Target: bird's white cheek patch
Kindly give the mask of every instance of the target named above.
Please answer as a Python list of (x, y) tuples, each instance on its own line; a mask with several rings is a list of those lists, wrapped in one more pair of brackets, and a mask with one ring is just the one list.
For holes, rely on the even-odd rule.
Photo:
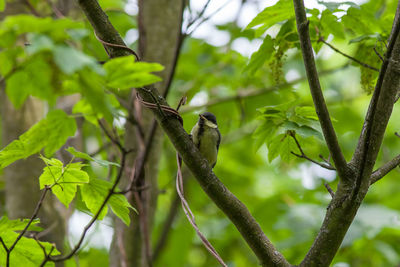
[(210, 121), (206, 120), (205, 123), (205, 125), (211, 128), (217, 128), (217, 125), (213, 123)]

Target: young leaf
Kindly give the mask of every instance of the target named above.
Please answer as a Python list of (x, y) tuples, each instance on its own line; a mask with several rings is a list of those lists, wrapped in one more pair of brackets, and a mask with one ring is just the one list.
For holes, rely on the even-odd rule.
[(46, 118), (40, 121), (19, 137), (19, 139), (12, 142), (0, 151), (0, 169), (5, 167), (17, 160), (29, 157), (31, 155), (40, 152), (40, 150), (44, 148), (45, 155), (51, 155), (65, 143), (68, 137), (74, 135), (76, 130), (76, 126), (75, 119), (69, 117), (66, 113), (61, 110), (55, 110), (50, 112), (49, 112)]
[(260, 13), (250, 22), (246, 28), (247, 29), (253, 28), (253, 27), (261, 25), (260, 29), (258, 31), (261, 35), (266, 30), (273, 25), (277, 23), (294, 17), (293, 1), (289, 0), (280, 0), (274, 5), (266, 8)]
[(48, 160), (43, 158), (47, 165), (44, 170), (41, 176), (39, 177), (40, 187), (42, 190), (46, 185), (50, 186), (52, 191), (63, 204), (68, 208), (70, 202), (72, 201), (76, 194), (77, 186), (89, 182), (89, 175), (84, 171), (80, 169), (86, 165), (79, 163), (69, 163), (64, 167), (60, 161), (56, 159), (52, 159)]
[[(43, 259), (43, 251), (42, 247), (49, 253), (54, 245), (47, 242), (38, 241), (31, 238), (23, 237), (19, 241), (12, 251), (10, 255), (10, 267), (25, 266), (30, 267), (34, 267), (38, 266), (42, 263)], [(12, 245), (18, 236), (18, 234), (14, 231), (21, 231), (25, 227), (29, 220), (9, 220), (6, 216), (2, 216), (0, 220), (0, 236), (5, 244), (8, 248)], [(6, 266), (6, 253), (2, 246), (0, 252), (0, 266)], [(40, 223), (38, 219), (31, 224), (28, 230), (37, 231), (41, 230), (36, 224)], [(52, 251), (51, 255), (56, 255), (61, 254), (55, 247)], [(54, 266), (54, 263), (49, 263), (45, 266)], [(39, 246), (38, 242), (43, 246)]]
[[(83, 200), (88, 208), (93, 214), (97, 213), (102, 203), (109, 192), (112, 186), (110, 182), (98, 179), (91, 179), (89, 183), (84, 185), (80, 187)], [(109, 200), (108, 204), (116, 215), (127, 225), (130, 225), (129, 208), (130, 208), (136, 211), (128, 202), (125, 196), (121, 195), (113, 195)], [(99, 219), (103, 219), (107, 212), (107, 205), (100, 214)]]
[(271, 37), (268, 34), (264, 39), (263, 43), (257, 51), (253, 53), (248, 64), (245, 68), (244, 71), (249, 71), (251, 75), (252, 74), (253, 74), (267, 62), (268, 62), (272, 55), (274, 51), (274, 42)]
[(272, 162), (272, 160), (279, 156), (282, 145), (282, 141), (288, 137), (284, 134), (281, 134), (276, 136), (267, 144), (268, 150), (268, 158), (269, 162)]
[(352, 7), (359, 8), (359, 6), (355, 3), (350, 1), (340, 2), (332, 2), (318, 1), (318, 4), (320, 4), (324, 5), (327, 9), (328, 10), (332, 12), (336, 11), (339, 7), (339, 6), (344, 5), (348, 5)]
[(66, 149), (66, 150), (76, 157), (88, 160), (89, 161), (93, 161), (97, 163), (102, 166), (107, 167), (110, 165), (113, 165), (118, 167), (121, 166), (117, 163), (99, 159), (94, 158), (87, 154), (83, 152), (77, 151), (74, 147), (70, 147)]
[(317, 121), (319, 120), (317, 115), (315, 111), (315, 108), (310, 106), (297, 106), (295, 109), (296, 116), (297, 115), (308, 119), (317, 120)]
[(133, 56), (127, 56), (125, 57), (120, 57), (109, 60), (108, 62), (104, 64), (104, 68), (107, 74), (106, 77), (107, 85), (113, 88), (117, 88), (121, 90), (129, 89), (133, 87), (140, 87), (151, 84), (156, 82), (161, 81), (161, 78), (149, 72), (156, 72), (161, 71), (165, 68), (163, 66), (157, 63), (135, 62)]
[[(34, 58), (36, 59), (25, 63), (23, 68), (12, 75), (9, 79), (6, 85), (6, 93), (10, 100), (16, 108), (20, 108), (25, 101), (29, 94), (45, 100), (52, 104), (55, 103), (55, 97), (52, 78), (53, 74), (53, 67), (43, 58), (38, 56)], [(39, 69), (47, 75), (37, 75), (37, 70)]]
[(59, 68), (66, 74), (71, 74), (84, 68), (85, 67), (89, 67), (98, 73), (103, 75), (103, 70), (97, 63), (95, 59), (75, 49), (68, 46), (56, 46), (53, 52), (54, 54), (54, 59)]
[[(8, 230), (9, 231), (19, 231), (23, 230), (30, 220), (28, 219), (9, 220), (7, 216), (2, 216), (0, 219), (0, 233), (2, 233)], [(40, 223), (40, 219), (34, 219), (28, 228), (29, 231), (40, 231), (43, 229), (42, 228), (36, 225)]]

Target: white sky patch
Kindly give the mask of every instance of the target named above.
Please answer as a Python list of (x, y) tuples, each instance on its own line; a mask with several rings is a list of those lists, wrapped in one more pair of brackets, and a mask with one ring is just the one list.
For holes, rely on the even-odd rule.
[(125, 10), (126, 13), (133, 16), (137, 14), (138, 12), (138, 5), (136, 0), (129, 0), (125, 6), (124, 10)]
[(190, 106), (199, 106), (204, 104), (208, 102), (208, 95), (205, 91), (201, 91), (197, 93), (192, 97), (192, 98), (189, 103)]
[[(96, 221), (92, 227), (89, 230), (85, 237), (82, 247), (89, 247), (104, 248), (108, 249), (111, 243), (113, 234), (113, 228), (111, 227), (112, 223), (110, 219), (106, 217), (101, 221)], [(69, 225), (68, 229), (69, 235), (69, 242), (72, 247), (78, 242), (86, 224), (89, 222), (92, 217), (84, 213), (79, 211), (75, 211), (71, 217), (69, 221)]]
[(293, 81), (294, 80), (298, 79), (302, 76), (300, 74), (297, 70), (293, 69), (290, 69), (290, 70), (286, 72), (285, 77), (285, 79), (289, 82)]
[(307, 189), (315, 189), (320, 183), (319, 179), (320, 180), (324, 180), (328, 182), (329, 182), (333, 181), (336, 177), (336, 172), (332, 170), (328, 170), (319, 166), (315, 164), (311, 164), (306, 163), (299, 165), (299, 169), (293, 170), (289, 173), (290, 176), (294, 178), (300, 178), (302, 181), (302, 185)]
[(243, 37), (235, 39), (232, 43), (232, 49), (240, 53), (245, 56), (249, 57), (255, 52), (258, 50), (262, 43), (262, 40), (260, 39), (255, 39), (251, 41), (246, 38)]
[(131, 29), (129, 30), (128, 30), (125, 37), (125, 42), (126, 40), (127, 45), (130, 45), (137, 41), (139, 37), (139, 34), (137, 29)]

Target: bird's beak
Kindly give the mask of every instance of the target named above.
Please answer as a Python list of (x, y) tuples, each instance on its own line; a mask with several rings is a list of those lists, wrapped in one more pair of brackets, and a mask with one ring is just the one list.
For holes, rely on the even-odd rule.
[(208, 120), (201, 114), (199, 114), (199, 117), (204, 120)]

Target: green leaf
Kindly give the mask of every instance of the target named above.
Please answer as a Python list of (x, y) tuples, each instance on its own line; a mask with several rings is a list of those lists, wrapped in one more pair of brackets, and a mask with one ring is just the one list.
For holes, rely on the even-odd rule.
[(89, 175), (84, 171), (80, 169), (86, 165), (79, 163), (69, 163), (64, 167), (60, 161), (56, 159), (44, 159), (47, 165), (44, 170), (41, 176), (39, 177), (40, 187), (42, 189), (46, 186), (51, 187), (52, 192), (56, 195), (59, 200), (68, 208), (70, 202), (72, 201), (76, 194), (77, 186), (89, 182)]
[[(82, 186), (80, 189), (83, 201), (84, 201), (87, 207), (92, 213), (93, 215), (97, 213), (100, 209), (101, 205), (109, 191), (112, 185), (108, 182), (103, 180), (97, 179), (90, 179), (89, 183)], [(108, 207), (106, 204), (101, 212), (98, 217), (99, 220), (102, 220), (107, 213)]]
[(53, 50), (54, 46), (54, 42), (53, 41), (49, 36), (42, 34), (31, 34), (29, 35), (29, 39), (30, 45), (26, 47), (26, 51), (30, 54), (33, 54), (44, 51), (49, 51)]
[[(7, 216), (2, 216), (0, 219), (0, 233), (1, 233), (8, 230), (9, 231), (19, 231), (23, 230), (30, 220), (30, 219), (9, 220)], [(29, 231), (40, 231), (43, 229), (37, 225), (37, 224), (41, 223), (39, 219), (34, 219), (28, 228)]]
[[(96, 214), (100, 208), (101, 205), (112, 187), (112, 183), (103, 180), (97, 179), (91, 179), (89, 183), (81, 187), (82, 198), (89, 210), (94, 214)], [(130, 208), (136, 211), (129, 203), (126, 198), (126, 197), (120, 194), (110, 196), (112, 197), (108, 200), (108, 204), (116, 215), (127, 225), (130, 225), (129, 208)], [(103, 219), (107, 212), (107, 207), (104, 207), (100, 214), (99, 219)]]
[(308, 119), (317, 120), (317, 121), (319, 120), (317, 115), (315, 111), (315, 108), (310, 106), (297, 106), (295, 109), (296, 116), (297, 115)]
[(318, 131), (314, 129), (311, 127), (304, 125), (300, 126), (296, 123), (291, 121), (285, 121), (282, 125), (282, 130), (286, 132), (290, 130), (295, 132), (304, 138), (308, 138), (309, 137), (314, 136), (321, 140), (323, 140), (322, 134)]
[(102, 166), (107, 167), (111, 165), (113, 165), (119, 167), (121, 166), (117, 163), (104, 160), (94, 158), (87, 154), (83, 152), (77, 151), (74, 147), (70, 147), (66, 149), (66, 150), (76, 157), (88, 160), (89, 161), (93, 161), (97, 163)]
[(330, 2), (318, 1), (318, 4), (320, 4), (324, 5), (327, 9), (328, 10), (332, 12), (337, 11), (338, 11), (339, 6), (344, 5), (348, 5), (352, 7), (359, 8), (359, 6), (355, 3), (350, 1), (340, 2)]
[(250, 22), (246, 28), (247, 29), (253, 28), (253, 27), (261, 25), (260, 29), (257, 31), (261, 34), (270, 27), (275, 24), (294, 17), (294, 13), (293, 2), (289, 0), (280, 0), (274, 5), (266, 8), (260, 13)]
[(257, 128), (253, 134), (253, 136), (256, 140), (255, 147), (257, 151), (261, 146), (264, 143), (271, 139), (276, 130), (276, 125), (269, 120), (264, 120), (264, 122), (259, 126)]
[(71, 47), (67, 46), (62, 46), (60, 45), (55, 47), (54, 52), (54, 59), (59, 68), (66, 74), (71, 74), (84, 68), (85, 67), (89, 67), (97, 72), (97, 73), (102, 74), (103, 72), (102, 68), (98, 65), (96, 60), (93, 58)]
[(337, 17), (334, 15), (332, 13), (329, 9), (327, 9), (322, 12), (320, 21), (323, 28), (323, 33), (326, 37), (327, 36), (331, 33), (337, 38), (343, 39), (345, 37), (344, 33), (344, 29), (342, 23), (339, 22)]
[(121, 57), (115, 58), (110, 60), (104, 64), (104, 68), (107, 72), (106, 79), (107, 84), (109, 87), (116, 88), (123, 90), (129, 89), (133, 87), (140, 87), (151, 84), (156, 82), (161, 81), (161, 78), (149, 72), (157, 72), (162, 70), (165, 68), (163, 66), (157, 63), (135, 62), (133, 56), (127, 56), (125, 57)]
[(379, 27), (379, 23), (375, 17), (371, 10), (350, 7), (347, 11), (346, 15), (344, 15), (341, 19), (345, 27), (353, 32), (358, 35), (366, 35), (375, 33), (380, 31)]
[[(21, 266), (34, 267), (38, 266), (42, 263), (44, 254), (42, 247), (45, 249), (46, 253), (48, 253), (52, 250), (51, 256), (59, 255), (61, 253), (56, 249), (52, 249), (54, 245), (47, 242), (38, 241), (23, 236), (19, 241), (15, 247), (10, 255), (10, 267), (16, 267)], [(14, 242), (19, 234), (14, 231), (21, 231), (25, 227), (29, 220), (9, 220), (6, 216), (0, 217), (0, 236), (7, 247), (11, 247)], [(0, 266), (6, 266), (6, 253), (2, 246), (0, 252)], [(39, 219), (34, 220), (28, 230), (38, 231), (42, 230), (35, 225), (39, 223)], [(51, 262), (45, 265), (48, 266), (54, 266), (54, 263)], [(41, 244), (39, 246), (38, 242)]]
[(7, 80), (6, 87), (6, 93), (9, 99), (16, 109), (20, 108), (23, 104), (31, 92), (31, 85), (29, 82), (29, 77), (27, 73), (22, 71), (19, 71), (15, 73)]
[(282, 143), (287, 136), (285, 134), (281, 134), (276, 136), (267, 144), (268, 150), (268, 161), (271, 162), (273, 162), (271, 161), (279, 156), (282, 145)]
[(40, 121), (19, 137), (19, 139), (12, 142), (0, 151), (0, 169), (5, 167), (17, 160), (29, 157), (29, 156), (39, 152), (44, 148), (45, 155), (51, 155), (65, 143), (69, 136), (75, 135), (76, 127), (75, 119), (69, 117), (66, 113), (61, 110), (55, 110), (50, 112), (49, 112), (46, 118)]
[[(23, 68), (12, 75), (9, 79), (6, 85), (6, 92), (10, 100), (17, 109), (22, 106), (29, 94), (45, 100), (49, 101), (52, 105), (56, 100), (53, 87), (53, 67), (41, 57), (35, 57), (34, 60), (29, 60), (31, 61), (25, 63)], [(37, 70), (39, 69), (47, 75), (37, 75)]]
[(104, 117), (109, 123), (113, 123), (113, 118), (119, 116), (116, 110), (119, 106), (118, 102), (113, 94), (107, 94), (105, 91), (105, 82), (103, 77), (96, 73), (92, 71), (86, 69), (80, 72), (79, 72), (75, 81), (70, 81), (69, 86), (70, 86), (69, 90), (74, 91), (80, 92), (83, 97), (83, 102), (79, 104), (77, 108), (74, 109), (74, 112), (81, 112), (85, 115), (89, 115), (87, 119), (97, 125), (97, 120)]
[(5, 0), (0, 0), (0, 11), (4, 11), (5, 7)]
[(264, 39), (263, 43), (257, 51), (253, 53), (248, 64), (245, 68), (244, 71), (248, 71), (252, 74), (253, 74), (267, 62), (269, 61), (274, 51), (274, 42), (271, 37), (268, 34)]
[(384, 38), (378, 33), (374, 33), (376, 34), (372, 34), (362, 35), (350, 40), (348, 44), (357, 43), (367, 40), (371, 40), (375, 42), (384, 40)]
[(282, 161), (287, 162), (289, 161), (291, 154), (292, 151), (295, 152), (298, 150), (297, 146), (293, 138), (288, 134), (287, 133), (285, 137), (282, 141), (282, 143), (280, 147), (280, 156)]
[(125, 196), (124, 196), (120, 194), (116, 195), (113, 195), (110, 199), (109, 204), (111, 208), (115, 215), (117, 215), (125, 224), (129, 226), (130, 223), (129, 208), (133, 209), (136, 213), (136, 211), (129, 203)]
[(17, 36), (27, 33), (45, 33), (52, 37), (53, 41), (61, 40), (65, 40), (69, 37), (66, 31), (68, 29), (82, 28), (83, 24), (66, 18), (59, 19), (55, 19), (48, 17), (37, 17), (33, 15), (27, 15), (23, 14), (23, 15), (8, 16), (1, 22), (0, 27), (0, 38), (6, 38), (7, 42), (3, 43), (3, 47), (4, 45), (11, 46), (15, 41)]

